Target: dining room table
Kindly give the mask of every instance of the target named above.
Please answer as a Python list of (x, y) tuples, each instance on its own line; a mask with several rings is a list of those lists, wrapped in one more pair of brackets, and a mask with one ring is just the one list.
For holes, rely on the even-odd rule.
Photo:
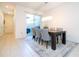
[(65, 46), (66, 42), (66, 31), (61, 30), (63, 31), (53, 31), (49, 30), (49, 34), (51, 37), (51, 48), (54, 50), (56, 50), (56, 46), (57, 42), (56, 44), (57, 40), (57, 36), (60, 36), (58, 35), (62, 36), (61, 40), (63, 45), (64, 44)]

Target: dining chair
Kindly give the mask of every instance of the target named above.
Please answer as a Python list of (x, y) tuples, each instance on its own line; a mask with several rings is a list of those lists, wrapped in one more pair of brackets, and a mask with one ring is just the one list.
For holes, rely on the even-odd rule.
[(41, 35), (42, 45), (44, 41), (45, 43), (46, 41), (46, 48), (48, 48), (48, 43), (51, 39), (50, 35), (49, 37), (48, 29), (41, 29)]
[(35, 33), (35, 28), (32, 28), (32, 33), (34, 41), (35, 40), (36, 32)]
[(39, 28), (35, 28), (35, 34), (36, 32), (35, 39), (37, 41), (41, 39), (41, 35), (40, 30)]

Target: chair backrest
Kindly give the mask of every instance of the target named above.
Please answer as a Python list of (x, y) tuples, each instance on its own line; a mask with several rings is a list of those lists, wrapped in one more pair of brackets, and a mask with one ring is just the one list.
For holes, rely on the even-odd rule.
[(51, 40), (50, 35), (49, 37), (48, 29), (41, 29), (41, 35), (42, 37), (41, 38), (46, 41), (47, 41)]
[(40, 34), (40, 29), (39, 28), (35, 28), (36, 36), (36, 37), (40, 37), (41, 33)]
[(35, 28), (32, 28), (32, 34), (35, 36), (36, 35)]

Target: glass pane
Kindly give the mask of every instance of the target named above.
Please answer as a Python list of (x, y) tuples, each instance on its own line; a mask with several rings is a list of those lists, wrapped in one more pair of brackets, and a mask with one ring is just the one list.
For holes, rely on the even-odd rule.
[(40, 26), (41, 18), (41, 16), (39, 16), (35, 15), (34, 18), (34, 26)]
[(34, 27), (38, 27), (39, 29), (40, 25), (40, 21), (41, 17), (36, 15), (28, 14), (26, 14), (26, 22), (27, 26), (26, 24), (27, 28), (26, 31), (28, 35), (28, 36), (32, 36), (32, 28)]
[(27, 24), (33, 24), (34, 23), (33, 19), (34, 15), (30, 14), (26, 14), (26, 20)]

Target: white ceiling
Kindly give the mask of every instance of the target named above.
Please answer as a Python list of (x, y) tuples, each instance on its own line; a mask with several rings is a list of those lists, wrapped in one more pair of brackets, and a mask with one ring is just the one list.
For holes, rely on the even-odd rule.
[[(8, 3), (0, 3), (0, 7), (1, 7), (7, 12), (6, 10), (13, 12), (14, 8), (15, 8), (14, 5), (15, 3), (15, 5), (19, 5), (23, 6), (27, 8), (33, 9), (35, 11), (42, 12), (43, 14), (52, 10), (62, 4), (64, 2), (10, 2), (12, 3), (8, 2), (10, 3), (6, 2)], [(6, 9), (5, 8), (6, 5), (9, 5), (10, 8)]]
[(28, 8), (32, 9), (36, 11), (39, 11), (44, 13), (49, 11), (55, 8), (63, 3), (64, 2), (17, 2), (14, 4), (17, 4)]
[(13, 14), (14, 12), (15, 6), (13, 4), (9, 3), (4, 3), (0, 2), (0, 9), (5, 13)]

